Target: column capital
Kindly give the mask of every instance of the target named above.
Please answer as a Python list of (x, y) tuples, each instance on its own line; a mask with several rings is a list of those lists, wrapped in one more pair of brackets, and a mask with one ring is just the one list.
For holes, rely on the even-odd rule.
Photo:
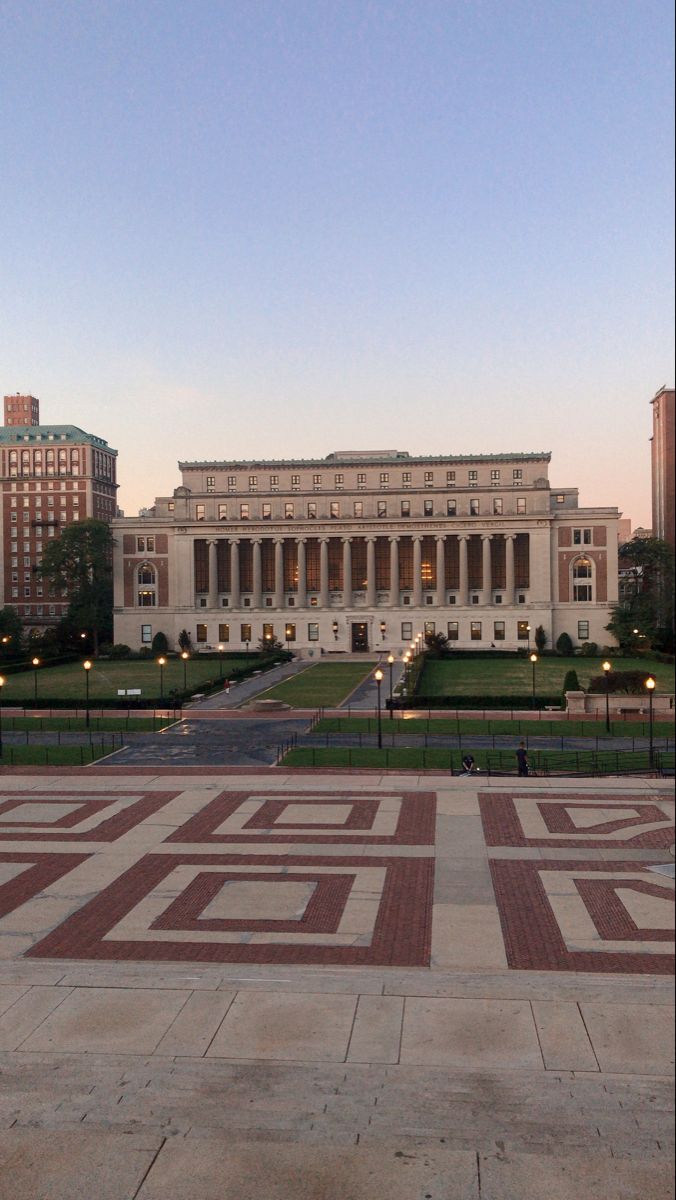
[(482, 533), (480, 534), (482, 542), (490, 542), (493, 538), (494, 535), (491, 533)]
[(440, 543), (445, 542), (447, 534), (436, 534), (434, 535), (436, 543)]
[(411, 535), (412, 542), (422, 542), (424, 535), (420, 533), (415, 533)]
[(342, 536), (341, 539), (340, 539), (343, 545), (351, 545), (353, 539), (352, 536)]
[(400, 540), (401, 535), (397, 534), (398, 535), (388, 535), (388, 539), (390, 543), (398, 543)]

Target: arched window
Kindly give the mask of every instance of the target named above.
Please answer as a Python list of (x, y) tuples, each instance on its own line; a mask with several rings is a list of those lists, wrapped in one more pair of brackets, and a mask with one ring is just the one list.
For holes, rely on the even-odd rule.
[(138, 581), (139, 585), (150, 585), (155, 586), (156, 580), (156, 574), (155, 569), (150, 563), (143, 563), (138, 570)]
[(137, 574), (137, 581), (138, 585), (137, 598), (138, 607), (155, 607), (157, 602), (156, 595), (156, 571), (152, 564), (145, 562), (138, 567)]
[(572, 564), (573, 601), (578, 602), (588, 602), (593, 600), (593, 579), (594, 569), (592, 561), (584, 555), (575, 559)]

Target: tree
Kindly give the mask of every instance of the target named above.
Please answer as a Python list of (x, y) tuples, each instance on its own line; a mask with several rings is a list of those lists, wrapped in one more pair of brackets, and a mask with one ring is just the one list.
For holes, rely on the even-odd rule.
[(73, 630), (85, 631), (91, 638), (95, 654), (100, 640), (112, 641), (113, 627), (113, 582), (112, 561), (113, 539), (109, 524), (92, 517), (65, 527), (60, 537), (47, 544), (38, 572), (54, 594), (62, 593), (68, 596), (69, 604), (65, 625)]
[(546, 646), (548, 641), (548, 636), (543, 626), (540, 625), (535, 628), (534, 638), (535, 644), (539, 654), (541, 654)]
[(178, 638), (178, 643), (181, 650), (184, 651), (190, 652), (192, 648), (192, 643), (190, 635), (186, 629), (180, 631)]
[(0, 610), (0, 658), (5, 659), (16, 658), (20, 653), (23, 635), (23, 625), (17, 609), (11, 606), (6, 606)]
[(559, 636), (556, 643), (556, 650), (559, 655), (566, 656), (571, 656), (574, 652), (573, 642), (570, 636), (567, 632), (562, 632)]
[(425, 645), (432, 656), (437, 657), (442, 657), (448, 653), (448, 637), (440, 631), (436, 633), (427, 633), (425, 636)]
[(614, 636), (623, 650), (630, 651), (650, 646), (673, 653), (674, 643), (674, 556), (671, 547), (663, 539), (651, 538), (633, 538), (619, 548), (620, 560), (627, 566), (623, 581), (623, 599), (611, 609), (611, 620), (605, 628)]
[(166, 636), (163, 632), (158, 631), (153, 638), (152, 643), (153, 652), (160, 654), (167, 652), (168, 648), (168, 641)]

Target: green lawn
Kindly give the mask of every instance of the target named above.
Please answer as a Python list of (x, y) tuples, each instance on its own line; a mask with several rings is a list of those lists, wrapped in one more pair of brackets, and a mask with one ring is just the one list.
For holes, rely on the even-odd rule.
[(60, 732), (89, 730), (93, 733), (102, 732), (135, 732), (139, 733), (160, 731), (173, 723), (173, 717), (150, 716), (144, 717), (91, 717), (88, 726), (85, 717), (29, 716), (18, 717), (4, 715), (2, 719), (2, 729), (5, 733), (9, 731), (34, 732)]
[[(141, 688), (141, 699), (157, 701), (160, 694), (160, 668), (155, 659), (149, 661), (137, 660), (94, 660), (89, 676), (89, 694), (92, 705), (99, 699), (118, 700), (117, 689)], [(55, 666), (41, 666), (37, 671), (37, 685), (38, 705), (41, 696), (52, 699), (72, 700), (74, 705), (83, 706), (85, 701), (85, 673), (81, 662)], [(22, 674), (6, 674), (1, 696), (5, 704), (17, 703), (29, 706), (34, 702), (35, 688), (34, 672), (30, 670)], [(186, 683), (189, 690), (197, 692), (204, 681), (218, 678), (220, 669), (219, 661), (195, 656), (186, 663)], [(183, 691), (183, 662), (179, 659), (169, 658), (163, 670), (163, 693), (166, 700), (173, 688)], [(242, 666), (244, 659), (223, 657), (222, 663), (223, 677), (227, 678), (229, 670)], [(119, 697), (120, 704), (124, 705), (126, 699)]]
[[(302, 747), (290, 751), (281, 762), (281, 767), (364, 768), (413, 770), (427, 769), (460, 773), (462, 751), (439, 748), (344, 748)], [(535, 751), (530, 749), (529, 762), (535, 770), (553, 774), (596, 772), (615, 774), (625, 771), (648, 772), (648, 751), (595, 753), (590, 751), (573, 752)], [(472, 752), (479, 771), (486, 771), (489, 763), (492, 769), (516, 774), (516, 759), (513, 751), (496, 751), (478, 748)], [(675, 757), (672, 753), (655, 754), (655, 764), (659, 762), (673, 770)]]
[(5, 744), (0, 759), (0, 766), (9, 767), (16, 765), (81, 766), (91, 763), (112, 752), (109, 745), (104, 748), (90, 745), (74, 746), (49, 746), (29, 745), (9, 746)]
[(279, 684), (265, 692), (261, 698), (279, 700), (297, 708), (335, 707), (344, 701), (349, 695), (375, 667), (375, 662), (361, 662), (319, 663), (311, 666), (299, 674)]
[[(418, 694), (428, 696), (462, 695), (490, 699), (491, 695), (526, 695), (532, 692), (532, 667), (527, 658), (484, 659), (459, 656), (448, 659), (431, 659), (426, 662), (418, 689)], [(537, 696), (561, 695), (566, 672), (572, 668), (576, 671), (582, 688), (587, 688), (591, 677), (601, 675), (603, 658), (568, 657), (540, 657), (535, 668), (535, 689)], [(642, 670), (651, 672), (656, 680), (656, 691), (665, 693), (674, 692), (674, 669), (671, 665), (644, 659), (619, 658), (611, 660), (617, 671)]]
[[(546, 719), (530, 720), (463, 718), (428, 718), (422, 715), (425, 710), (413, 710), (413, 715), (406, 718), (382, 716), (382, 729), (386, 734), (444, 736), (466, 734), (529, 736), (606, 737), (605, 721), (555, 720)], [(340, 733), (345, 734), (377, 734), (377, 719), (365, 717), (323, 717), (314, 728), (316, 734)], [(636, 737), (649, 736), (649, 721), (611, 721), (611, 737)], [(655, 721), (653, 728), (655, 737), (674, 737), (675, 726), (673, 721)]]

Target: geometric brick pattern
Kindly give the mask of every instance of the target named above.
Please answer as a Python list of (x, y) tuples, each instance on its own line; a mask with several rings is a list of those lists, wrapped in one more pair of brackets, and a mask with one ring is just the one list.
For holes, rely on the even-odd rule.
[(435, 820), (435, 794), (411, 793), (388, 795), (360, 792), (333, 792), (290, 793), (266, 795), (260, 792), (223, 792), (170, 836), (167, 842), (222, 845), (263, 840), (268, 843), (285, 842), (301, 843), (430, 845), (434, 843)]
[(26, 902), (90, 856), (83, 854), (22, 853), (0, 852), (0, 919)]
[(148, 854), (27, 952), (29, 957), (256, 963), (419, 966), (430, 964), (433, 859), (424, 857), (285, 856), (175, 853)]
[(22, 793), (0, 793), (0, 838), (3, 842), (20, 841), (42, 842), (114, 841), (156, 812), (175, 796), (177, 792), (126, 793), (110, 789), (111, 793), (99, 792), (89, 795), (74, 792)]
[(480, 793), (479, 804), (487, 846), (638, 849), (668, 848), (674, 841), (673, 820), (660, 804), (626, 796), (611, 805), (568, 793), (560, 796), (532, 792), (527, 794), (501, 793)]
[(489, 859), (509, 967), (518, 969), (667, 974), (674, 971), (674, 883), (667, 877), (658, 879), (636, 862), (557, 861), (529, 859)]

